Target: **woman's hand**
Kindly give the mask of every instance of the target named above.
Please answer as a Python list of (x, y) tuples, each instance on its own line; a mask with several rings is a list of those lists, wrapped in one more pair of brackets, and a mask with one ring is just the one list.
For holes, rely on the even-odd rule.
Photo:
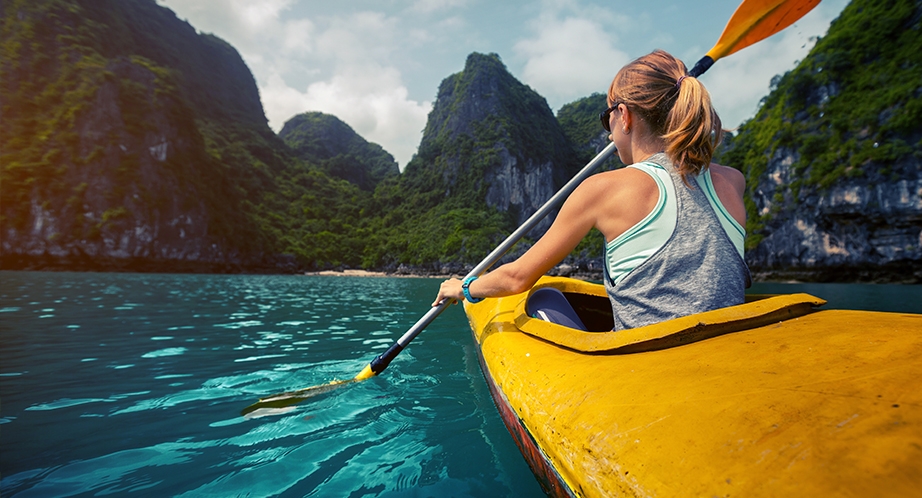
[(432, 304), (433, 307), (437, 306), (440, 302), (447, 298), (455, 299), (456, 303), (462, 301), (464, 297), (461, 286), (462, 286), (462, 281), (456, 278), (452, 278), (445, 281), (441, 284), (438, 295), (434, 302)]

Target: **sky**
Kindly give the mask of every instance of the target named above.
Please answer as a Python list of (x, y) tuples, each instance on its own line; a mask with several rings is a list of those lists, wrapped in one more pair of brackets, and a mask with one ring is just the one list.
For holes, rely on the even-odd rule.
[[(512, 75), (545, 97), (554, 114), (564, 105), (596, 92), (605, 93), (613, 76), (624, 64), (655, 49), (663, 49), (684, 61), (689, 68), (715, 44), (740, 0), (640, 0), (264, 0), (156, 0), (201, 32), (214, 34), (236, 47), (255, 77), (269, 125), (276, 133), (294, 115), (315, 110), (337, 116), (368, 141), (378, 143), (394, 156), (402, 169), (415, 153), (442, 79), (463, 70), (466, 57), (473, 52), (498, 54)], [(794, 68), (847, 4), (847, 0), (826, 0), (787, 30), (718, 61), (701, 79), (709, 91), (726, 128), (734, 128), (754, 115), (762, 98), (767, 94), (772, 77)]]

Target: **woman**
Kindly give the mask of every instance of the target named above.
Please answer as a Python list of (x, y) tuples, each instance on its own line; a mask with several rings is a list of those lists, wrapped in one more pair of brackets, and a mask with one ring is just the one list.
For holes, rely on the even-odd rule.
[[(520, 258), (477, 279), (445, 281), (433, 306), (447, 298), (472, 300), (515, 294), (530, 289), (539, 278), (565, 258), (594, 226), (604, 235), (606, 242), (605, 258), (606, 286), (613, 307), (615, 331), (741, 303), (750, 281), (748, 269), (743, 259), (743, 242), (745, 234), (744, 177), (739, 171), (709, 162), (722, 136), (721, 122), (713, 108), (707, 90), (696, 78), (688, 76), (685, 65), (666, 52), (656, 51), (630, 63), (618, 72), (608, 90), (609, 108), (602, 113), (602, 122), (627, 168), (600, 173), (587, 179), (569, 196), (548, 232)], [(581, 328), (577, 319), (557, 322)], [(572, 310), (557, 310), (573, 317)]]

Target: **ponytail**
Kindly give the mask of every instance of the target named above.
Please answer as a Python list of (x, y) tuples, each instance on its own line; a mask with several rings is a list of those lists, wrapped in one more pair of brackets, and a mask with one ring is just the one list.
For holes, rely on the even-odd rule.
[(722, 138), (723, 132), (720, 119), (712, 105), (709, 94), (703, 85), (696, 78), (682, 75), (679, 79), (677, 97), (666, 118), (666, 129), (662, 136), (666, 143), (665, 151), (683, 177), (689, 174), (697, 174), (706, 169), (710, 163), (715, 150)]
[(689, 175), (695, 175), (707, 169), (715, 150), (724, 135), (720, 119), (713, 107), (708, 91), (696, 78), (688, 75), (685, 64), (664, 51), (657, 50), (626, 65), (616, 76), (609, 89), (608, 96), (610, 102), (623, 102), (643, 118), (653, 132), (665, 141), (665, 152), (685, 181)]

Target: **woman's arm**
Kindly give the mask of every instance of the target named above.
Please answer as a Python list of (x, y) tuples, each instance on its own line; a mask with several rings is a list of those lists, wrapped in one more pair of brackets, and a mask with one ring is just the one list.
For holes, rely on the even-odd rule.
[[(608, 178), (609, 173), (618, 173), (625, 170), (619, 170), (591, 177), (582, 183), (566, 200), (552, 225), (542, 238), (518, 259), (482, 276), (468, 287), (472, 297), (496, 297), (520, 293), (532, 287), (537, 280), (566, 257), (590, 231), (596, 225), (599, 214), (609, 203), (604, 201), (607, 187), (616, 175)], [(433, 306), (448, 297), (460, 301), (464, 299), (461, 287), (462, 282), (457, 279), (449, 279), (442, 284)]]

